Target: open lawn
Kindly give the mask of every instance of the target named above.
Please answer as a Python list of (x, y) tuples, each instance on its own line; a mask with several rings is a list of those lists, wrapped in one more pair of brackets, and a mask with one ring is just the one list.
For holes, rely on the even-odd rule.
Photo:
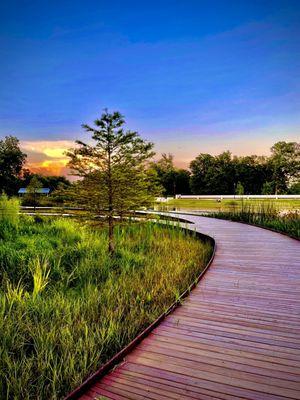
[(28, 216), (21, 216), (19, 222), (12, 208), (9, 218), (0, 218), (0, 272), (1, 276), (0, 297), (0, 399), (57, 399), (62, 397), (128, 343), (142, 330), (160, 315), (195, 279), (208, 261), (212, 250), (210, 245), (173, 227), (164, 227), (150, 222), (129, 224), (117, 227), (115, 236), (117, 252), (114, 258), (109, 258), (107, 250), (107, 233), (105, 228), (94, 228), (66, 219), (34, 219)]
[(247, 205), (255, 208), (259, 208), (263, 205), (271, 206), (279, 210), (300, 210), (300, 200), (281, 199), (275, 200), (260, 200), (262, 199), (254, 200), (255, 199), (247, 200), (228, 200), (226, 199), (219, 202), (215, 200), (197, 199), (174, 199), (164, 203), (159, 203), (155, 205), (155, 208), (168, 211), (187, 211), (191, 210), (196, 211), (231, 211), (235, 209), (242, 209), (243, 206)]

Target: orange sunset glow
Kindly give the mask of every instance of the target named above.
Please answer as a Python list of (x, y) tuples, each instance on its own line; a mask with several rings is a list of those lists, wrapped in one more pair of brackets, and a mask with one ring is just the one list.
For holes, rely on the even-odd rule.
[(40, 173), (44, 175), (68, 175), (69, 172), (67, 166), (68, 159), (64, 153), (70, 148), (74, 146), (74, 142), (65, 140), (60, 141), (23, 141), (21, 144), (22, 150), (28, 155), (28, 160), (26, 165), (31, 171), (36, 173)]

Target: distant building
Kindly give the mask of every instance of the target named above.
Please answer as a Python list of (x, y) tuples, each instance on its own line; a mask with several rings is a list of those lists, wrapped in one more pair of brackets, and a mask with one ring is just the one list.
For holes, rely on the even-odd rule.
[[(48, 196), (50, 192), (50, 188), (37, 188), (36, 190), (35, 188), (35, 193), (38, 194), (44, 195)], [(18, 190), (18, 194), (21, 196), (26, 194), (27, 193), (27, 188), (21, 188)]]

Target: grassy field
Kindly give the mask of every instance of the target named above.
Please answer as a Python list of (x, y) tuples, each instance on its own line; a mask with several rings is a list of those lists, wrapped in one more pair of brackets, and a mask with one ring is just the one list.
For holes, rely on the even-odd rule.
[(171, 226), (165, 227), (152, 223), (133, 223), (117, 227), (116, 232), (117, 253), (112, 260), (107, 253), (107, 234), (104, 228), (97, 229), (65, 219), (55, 219), (47, 220), (17, 215), (18, 204), (6, 204), (6, 212), (0, 213), (0, 274), (1, 278), (0, 295), (0, 399), (59, 399), (128, 343), (142, 330), (162, 313), (195, 279), (208, 261), (212, 250), (210, 245)]
[(278, 210), (300, 210), (300, 200), (281, 199), (275, 200), (263, 200), (259, 199), (255, 200), (254, 199), (248, 200), (222, 200), (220, 203), (215, 200), (205, 199), (194, 200), (190, 199), (174, 199), (164, 203), (160, 203), (155, 206), (156, 208), (167, 211), (198, 211), (196, 210), (202, 211), (206, 210), (211, 211), (232, 211), (235, 209), (241, 210), (245, 205), (254, 208), (259, 209), (263, 205), (270, 205)]

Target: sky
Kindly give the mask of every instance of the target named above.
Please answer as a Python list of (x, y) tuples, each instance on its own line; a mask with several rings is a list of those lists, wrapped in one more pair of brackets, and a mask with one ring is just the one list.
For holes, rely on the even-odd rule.
[(76, 139), (88, 141), (89, 137), (81, 128), (82, 123), (92, 123), (101, 113), (104, 108), (120, 111), (125, 116), (128, 129), (138, 131), (142, 137), (153, 142), (158, 155), (162, 152), (173, 153), (178, 166), (187, 167), (192, 159), (200, 153), (218, 154), (226, 149), (237, 155), (254, 154), (268, 154), (272, 144), (279, 140), (294, 141), (300, 138), (300, 0), (212, 0), (92, 1), (61, 0), (17, 1), (0, 1), (0, 138), (12, 134), (19, 138), (23, 149), (28, 155), (28, 166), (36, 171), (48, 174), (67, 173), (65, 150), (73, 146)]

